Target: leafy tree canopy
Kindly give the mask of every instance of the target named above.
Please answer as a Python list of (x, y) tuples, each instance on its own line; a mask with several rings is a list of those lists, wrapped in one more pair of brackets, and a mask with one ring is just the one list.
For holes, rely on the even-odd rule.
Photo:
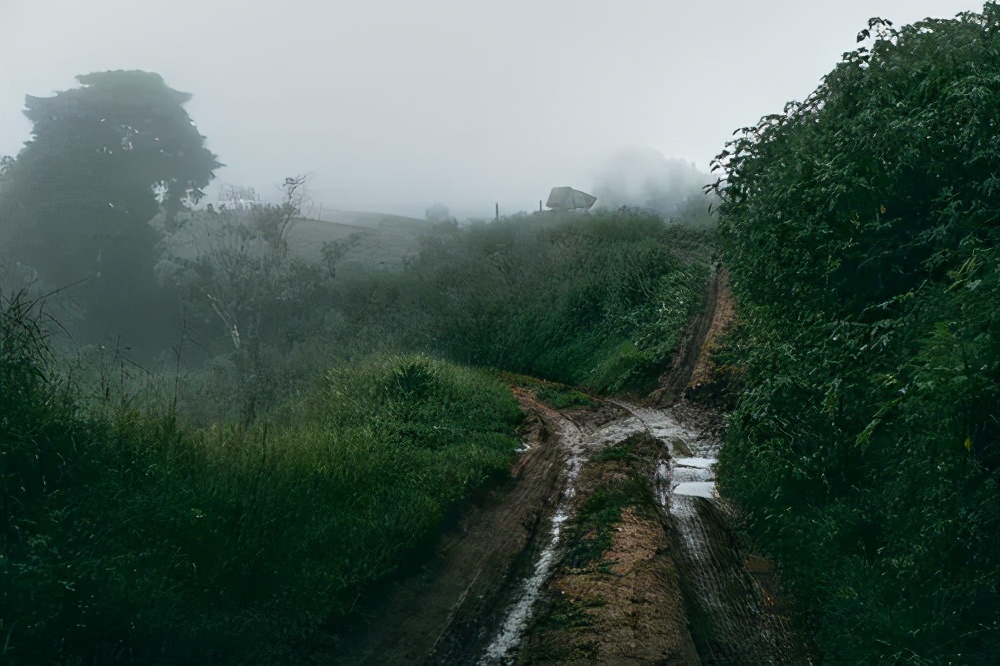
[(740, 131), (713, 165), (724, 174), (716, 186), (722, 197), (720, 231), (744, 320), (731, 352), (746, 385), (731, 419), (719, 470), (720, 482), (747, 510), (758, 541), (775, 556), (817, 636), (824, 659), (836, 663), (997, 663), (1000, 659), (1000, 539), (1000, 256), (1000, 4), (989, 2), (980, 13), (964, 13), (951, 20), (928, 19), (899, 29), (876, 18), (859, 35), (860, 48), (847, 54), (809, 98)]
[(858, 37), (866, 43), (845, 57), (806, 101), (788, 103), (783, 113), (766, 116), (755, 126), (742, 129), (713, 166), (727, 175), (717, 185), (725, 198), (723, 213), (733, 249), (746, 254), (744, 288), (754, 289), (754, 299), (785, 309), (789, 299), (824, 297), (824, 308), (859, 310), (905, 292), (927, 279), (938, 279), (964, 261), (969, 247), (997, 247), (1000, 190), (1000, 6), (989, 2), (981, 13), (963, 13), (955, 19), (929, 19), (895, 30), (890, 22), (874, 18)]
[(173, 201), (199, 197), (220, 164), (214, 155), (204, 147), (204, 138), (198, 132), (183, 106), (192, 96), (169, 88), (158, 74), (140, 71), (111, 71), (77, 76), (81, 86), (46, 98), (27, 96), (25, 114), (33, 123), (33, 140), (26, 144), (21, 158), (49, 162), (55, 159), (73, 159), (65, 167), (66, 171), (85, 165), (103, 180), (103, 188), (140, 188), (147, 191), (155, 187)]
[(171, 221), (186, 199), (196, 200), (220, 165), (183, 107), (191, 96), (169, 88), (158, 74), (140, 71), (111, 71), (77, 76), (81, 87), (56, 93), (53, 97), (26, 97), (26, 115), (33, 123), (32, 138), (8, 167), (0, 199), (0, 245), (6, 258), (30, 267), (48, 288), (58, 288), (84, 279), (88, 282), (72, 294), (82, 303), (87, 318), (101, 317), (111, 323), (125, 314), (115, 310), (121, 303), (150, 301), (157, 236), (148, 223), (162, 202)]

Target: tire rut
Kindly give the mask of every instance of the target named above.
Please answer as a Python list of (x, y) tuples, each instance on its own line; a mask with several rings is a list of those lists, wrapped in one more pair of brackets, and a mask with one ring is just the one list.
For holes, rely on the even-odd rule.
[(465, 510), (456, 527), (446, 532), (423, 568), (362, 605), (363, 623), (338, 636), (326, 662), (356, 666), (436, 664), (474, 664), (480, 659), (508, 611), (512, 592), (531, 569), (550, 535), (550, 525), (566, 486), (567, 462), (572, 458), (564, 443), (580, 426), (521, 391), (514, 392), (533, 423), (524, 438), (525, 449), (513, 466), (510, 480)]
[(618, 403), (640, 419), (650, 434), (663, 442), (670, 455), (659, 467), (655, 480), (658, 500), (670, 517), (670, 525), (691, 632), (702, 663), (707, 665), (766, 664), (785, 665), (810, 663), (803, 645), (791, 629), (788, 610), (777, 603), (776, 579), (767, 561), (748, 550), (735, 529), (736, 510), (716, 491), (713, 468), (720, 448), (718, 438), (694, 425), (687, 425), (673, 409), (654, 408)]

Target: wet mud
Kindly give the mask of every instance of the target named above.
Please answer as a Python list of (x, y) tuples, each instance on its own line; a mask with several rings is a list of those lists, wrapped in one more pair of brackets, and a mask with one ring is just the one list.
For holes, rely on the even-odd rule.
[(658, 500), (670, 516), (671, 533), (692, 636), (702, 664), (773, 664), (780, 665), (809, 663), (801, 642), (792, 630), (789, 607), (777, 601), (781, 596), (776, 576), (766, 559), (752, 552), (735, 528), (736, 510), (717, 492), (713, 468), (719, 451), (719, 439), (710, 432), (684, 424), (684, 411), (634, 406), (628, 407), (643, 420), (649, 431), (662, 439), (672, 455), (658, 466), (655, 480)]

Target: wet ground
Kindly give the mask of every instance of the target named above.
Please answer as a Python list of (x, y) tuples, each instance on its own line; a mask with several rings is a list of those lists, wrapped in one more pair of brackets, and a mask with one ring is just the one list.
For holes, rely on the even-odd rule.
[[(558, 663), (784, 664), (807, 663), (789, 627), (786, 609), (775, 603), (775, 578), (764, 560), (745, 551), (732, 527), (732, 511), (715, 490), (713, 466), (719, 449), (717, 440), (674, 409), (617, 402), (590, 410), (563, 413), (549, 409), (524, 392), (521, 403), (536, 416), (511, 482), (480, 501), (444, 539), (429, 563), (420, 571), (391, 589), (381, 607), (368, 608), (368, 622), (340, 644), (335, 662), (349, 664), (479, 664)], [(647, 477), (662, 514), (659, 520), (627, 511), (616, 531), (615, 542), (604, 567), (568, 575), (559, 563), (567, 548), (565, 527), (594, 485), (587, 475), (596, 454), (639, 433), (649, 435), (659, 451)], [(585, 619), (568, 642), (586, 643), (587, 651), (565, 652), (563, 658), (541, 658), (538, 650), (521, 651), (538, 627), (534, 620), (540, 604), (550, 603), (554, 594), (589, 598)]]
[(670, 515), (670, 522), (692, 636), (703, 664), (785, 664), (808, 663), (804, 650), (791, 630), (788, 609), (779, 607), (776, 600), (779, 594), (776, 577), (765, 559), (753, 554), (739, 539), (734, 526), (735, 511), (718, 493), (715, 485), (714, 468), (719, 449), (719, 439), (695, 427), (685, 426), (674, 410), (629, 406), (651, 433), (665, 443), (671, 456), (658, 467), (655, 481), (658, 499)]
[[(471, 505), (440, 542), (423, 567), (362, 602), (361, 622), (340, 632), (330, 651), (331, 663), (359, 665), (589, 663), (638, 664), (806, 664), (805, 652), (790, 628), (789, 606), (775, 601), (782, 598), (777, 579), (767, 560), (756, 555), (734, 528), (734, 510), (715, 489), (714, 466), (719, 451), (718, 416), (676, 400), (686, 386), (709, 375), (707, 347), (721, 332), (733, 314), (723, 275), (712, 280), (708, 308), (693, 324), (663, 387), (643, 403), (608, 400), (586, 409), (556, 411), (539, 402), (530, 391), (514, 389), (530, 421), (511, 478)], [(599, 488), (622, 481), (623, 469), (600, 452), (643, 437), (642, 453), (628, 469), (648, 489), (652, 511), (628, 505), (616, 516), (607, 550), (592, 567), (569, 566), (566, 555), (583, 535), (573, 523), (584, 502)]]

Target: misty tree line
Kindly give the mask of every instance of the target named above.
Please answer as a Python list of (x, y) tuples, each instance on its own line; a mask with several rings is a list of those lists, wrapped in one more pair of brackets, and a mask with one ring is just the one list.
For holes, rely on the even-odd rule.
[[(79, 78), (84, 87), (28, 103), (35, 133), (16, 160), (4, 160), (0, 199), (0, 628), (4, 663), (323, 663), (330, 641), (357, 619), (365, 595), (430, 544), (444, 521), (472, 492), (506, 479), (517, 448), (521, 410), (496, 372), (452, 363), (493, 366), (610, 390), (645, 389), (663, 368), (684, 324), (700, 306), (711, 250), (705, 234), (666, 225), (658, 215), (628, 210), (584, 216), (526, 215), (460, 228), (443, 207), (432, 207), (415, 251), (389, 270), (370, 258), (349, 272), (345, 255), (371, 237), (352, 236), (324, 246), (317, 261), (304, 261), (288, 241), (304, 203), (302, 178), (285, 180), (283, 202), (207, 212), (191, 210), (218, 164), (182, 107), (188, 96), (171, 90), (154, 73), (111, 72)], [(53, 314), (72, 338), (48, 338), (39, 308)], [(547, 385), (549, 396), (578, 405), (583, 395)], [(234, 191), (235, 200), (255, 199), (251, 191)]]
[(47, 98), (27, 97), (25, 114), (33, 123), (32, 137), (15, 159), (8, 162), (0, 192), (0, 237), (7, 283), (29, 283), (44, 293), (66, 289), (67, 323), (82, 342), (103, 342), (120, 334), (132, 344), (150, 349), (171, 344), (163, 332), (173, 330), (176, 308), (168, 293), (156, 281), (151, 267), (157, 263), (160, 234), (148, 222), (162, 210), (168, 228), (186, 205), (198, 200), (221, 163), (208, 149), (182, 105), (191, 97), (167, 87), (158, 75), (133, 70), (90, 74), (78, 77), (81, 86)]
[[(156, 74), (137, 71), (115, 71), (78, 76), (81, 86), (46, 98), (27, 97), (25, 113), (33, 123), (32, 138), (16, 158), (3, 158), (0, 189), (0, 277), (6, 290), (27, 287), (35, 294), (51, 294), (49, 307), (78, 344), (124, 345), (135, 358), (152, 364), (168, 350), (187, 344), (186, 354), (199, 360), (230, 349), (251, 369), (262, 369), (261, 348), (286, 348), (307, 334), (299, 305), (316, 299), (314, 291), (328, 284), (332, 274), (322, 267), (308, 265), (289, 254), (288, 236), (303, 203), (305, 178), (286, 178), (282, 203), (219, 211), (212, 216), (192, 215), (189, 208), (200, 200), (219, 163), (183, 107), (191, 95), (173, 90)], [(194, 235), (183, 233), (199, 226)]]

